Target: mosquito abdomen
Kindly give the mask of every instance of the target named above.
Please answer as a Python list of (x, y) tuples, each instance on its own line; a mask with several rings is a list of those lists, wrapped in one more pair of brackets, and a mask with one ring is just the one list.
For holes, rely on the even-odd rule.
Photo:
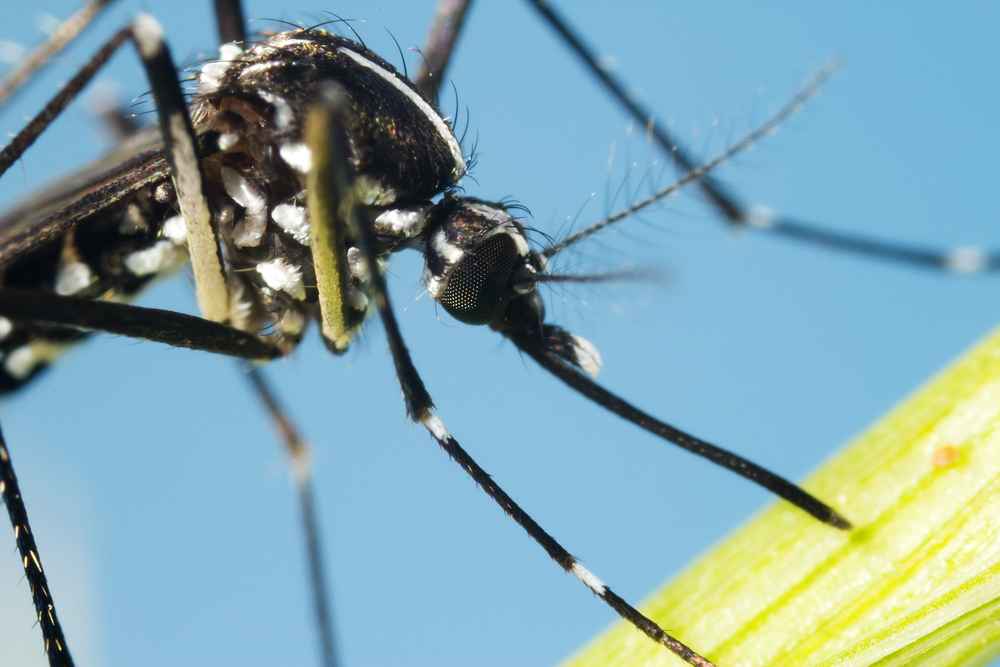
[[(155, 277), (172, 273), (187, 260), (182, 220), (174, 213), (172, 188), (165, 181), (140, 188), (126, 197), (87, 216), (59, 236), (19, 254), (2, 268), (3, 287), (29, 291), (42, 291), (65, 296), (122, 301), (130, 300)], [(71, 345), (84, 339), (88, 334), (79, 330), (17, 321), (0, 315), (0, 392), (10, 392), (27, 384), (47, 367)], [(3, 220), (5, 226), (17, 226), (18, 220), (10, 218)]]

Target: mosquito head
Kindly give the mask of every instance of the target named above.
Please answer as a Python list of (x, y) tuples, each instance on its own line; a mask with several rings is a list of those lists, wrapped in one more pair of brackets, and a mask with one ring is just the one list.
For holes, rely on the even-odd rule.
[(470, 198), (447, 196), (431, 210), (426, 240), (424, 281), (429, 292), (454, 318), (469, 324), (493, 324), (502, 319), (511, 301), (517, 297), (535, 289), (531, 276), (541, 270), (544, 260), (530, 250), (522, 227), (502, 204)]
[(545, 324), (545, 306), (536, 286), (545, 281), (546, 257), (530, 248), (522, 226), (509, 212), (504, 204), (471, 198), (447, 196), (431, 210), (426, 240), (424, 280), (429, 293), (455, 318), (467, 324), (487, 325), (506, 335), (529, 336), (539, 340), (546, 349), (591, 375), (596, 375), (601, 362), (599, 353), (591, 343), (560, 328)]

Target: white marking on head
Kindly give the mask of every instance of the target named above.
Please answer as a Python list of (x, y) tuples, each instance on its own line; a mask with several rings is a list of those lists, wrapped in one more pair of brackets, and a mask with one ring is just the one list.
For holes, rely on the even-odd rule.
[(443, 292), (446, 286), (446, 284), (442, 277), (437, 276), (432, 273), (429, 268), (425, 267), (422, 274), (422, 278), (428, 293), (433, 298), (437, 299)]
[(607, 589), (606, 585), (596, 576), (581, 564), (574, 560), (571, 570), (575, 576), (597, 595), (603, 596)]
[(222, 167), (221, 172), (224, 188), (231, 199), (244, 208), (246, 213), (241, 224), (237, 224), (234, 230), (234, 242), (239, 247), (254, 247), (259, 245), (266, 229), (267, 221), (267, 201), (263, 190), (236, 170), (228, 167)]
[(302, 301), (305, 297), (305, 290), (302, 278), (301, 268), (288, 262), (282, 258), (277, 258), (269, 261), (258, 263), (255, 268), (269, 288), (282, 291)]
[(449, 242), (444, 227), (439, 227), (432, 235), (430, 240), (432, 250), (445, 261), (445, 266), (440, 275), (435, 275), (426, 265), (423, 274), (423, 280), (429, 294), (436, 299), (443, 293), (447, 286), (447, 278), (450, 268), (459, 262), (465, 256), (465, 251)]
[(981, 248), (974, 246), (963, 246), (952, 249), (947, 256), (945, 265), (947, 269), (957, 273), (972, 273), (981, 271), (986, 267), (987, 257)]
[(279, 149), (279, 153), (282, 159), (290, 166), (297, 171), (304, 174), (309, 173), (312, 167), (312, 156), (310, 148), (305, 143), (285, 143)]
[(419, 206), (408, 209), (392, 209), (384, 211), (375, 218), (374, 223), (375, 229), (378, 234), (403, 239), (410, 239), (422, 233), (427, 223), (427, 212), (430, 207), (426, 206)]
[(12, 322), (8, 318), (0, 316), (0, 340), (5, 340), (13, 330), (13, 326)]
[(600, 371), (603, 364), (602, 358), (598, 350), (595, 345), (586, 339), (575, 335), (571, 335), (573, 347), (574, 356), (578, 365), (589, 375), (593, 378), (596, 378)]
[(132, 31), (141, 54), (143, 58), (147, 59), (155, 56), (162, 46), (163, 31), (161, 26), (150, 14), (144, 13), (140, 13), (134, 20), (132, 26)]
[(126, 256), (124, 263), (127, 269), (136, 276), (142, 276), (160, 273), (176, 268), (185, 261), (185, 256), (172, 241), (160, 240), (148, 248), (134, 252)]
[(395, 88), (401, 93), (422, 112), (438, 133), (447, 146), (454, 162), (452, 177), (456, 182), (465, 174), (466, 164), (459, 144), (450, 128), (441, 117), (422, 97), (406, 84), (396, 75), (347, 47), (339, 47), (338, 52), (347, 56), (363, 67), (372, 71)]
[(54, 288), (56, 293), (63, 296), (69, 296), (77, 293), (88, 287), (94, 282), (95, 278), (89, 266), (82, 262), (74, 261), (60, 266), (56, 276)]
[(755, 205), (750, 208), (747, 213), (746, 223), (752, 227), (765, 229), (773, 226), (776, 216), (776, 212), (772, 209), (766, 206), (760, 205)]
[(183, 216), (177, 215), (165, 220), (161, 228), (162, 236), (177, 245), (181, 245), (186, 243), (187, 235), (187, 228)]
[(298, 243), (308, 246), (310, 242), (310, 226), (306, 208), (292, 204), (282, 203), (274, 207), (271, 212), (271, 218), (279, 227), (294, 238)]
[(464, 256), (465, 251), (448, 241), (445, 229), (441, 226), (433, 235), (431, 240), (433, 250), (449, 264), (457, 263)]

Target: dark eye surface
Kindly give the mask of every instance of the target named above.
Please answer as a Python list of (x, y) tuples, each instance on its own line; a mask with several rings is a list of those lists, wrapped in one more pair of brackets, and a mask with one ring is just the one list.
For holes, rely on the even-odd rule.
[(501, 233), (488, 238), (466, 256), (450, 273), (446, 287), (439, 300), (448, 312), (457, 319), (468, 324), (488, 324), (495, 319), (511, 297), (510, 276), (521, 259), (514, 241), (508, 234)]

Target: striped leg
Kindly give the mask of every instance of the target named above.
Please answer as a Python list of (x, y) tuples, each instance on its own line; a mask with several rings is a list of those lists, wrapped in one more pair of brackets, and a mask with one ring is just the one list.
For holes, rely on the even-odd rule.
[(213, 321), (172, 311), (82, 298), (61, 296), (45, 292), (0, 288), (0, 315), (15, 321), (22, 321), (110, 333), (137, 339), (163, 343), (174, 346), (241, 358), (261, 360), (278, 358), (286, 352), (254, 335)]
[[(781, 237), (831, 250), (912, 267), (960, 274), (1000, 270), (1000, 251), (968, 247), (941, 249), (905, 244), (841, 231), (771, 212), (763, 207), (748, 205), (713, 178), (701, 177), (699, 185), (713, 208), (729, 223), (735, 226), (749, 227)], [(603, 87), (629, 115), (637, 125), (646, 129), (650, 137), (681, 171), (689, 172), (697, 168), (699, 162), (658, 123), (654, 115), (625, 90), (625, 86), (600, 63), (593, 49), (546, 0), (525, 0), (571, 50)]]
[[(384, 326), (409, 416), (422, 424), (441, 447), (474, 481), (491, 498), (539, 544), (560, 567), (571, 573), (624, 619), (692, 665), (707, 666), (713, 664), (669, 634), (615, 593), (578, 561), (524, 511), (475, 461), (449, 432), (440, 417), (435, 413), (431, 397), (413, 363), (400, 331), (389, 300), (384, 278), (377, 269), (371, 272), (372, 294)], [(313, 226), (339, 227), (357, 241), (370, 267), (376, 266), (370, 231), (358, 206), (353, 205), (352, 178), (348, 167), (346, 138), (342, 129), (343, 98), (335, 91), (328, 91), (322, 102), (310, 114), (306, 130), (314, 168), (318, 165), (330, 165), (323, 172), (326, 177), (326, 187), (322, 191), (329, 200), (326, 210), (342, 212), (340, 216), (313, 220)], [(324, 134), (307, 132), (310, 126), (329, 130)]]
[(36, 613), (43, 637), (45, 651), (51, 667), (72, 667), (73, 661), (56, 610), (35, 540), (7, 446), (0, 431), (0, 490), (13, 528), (19, 554), (32, 595)]

